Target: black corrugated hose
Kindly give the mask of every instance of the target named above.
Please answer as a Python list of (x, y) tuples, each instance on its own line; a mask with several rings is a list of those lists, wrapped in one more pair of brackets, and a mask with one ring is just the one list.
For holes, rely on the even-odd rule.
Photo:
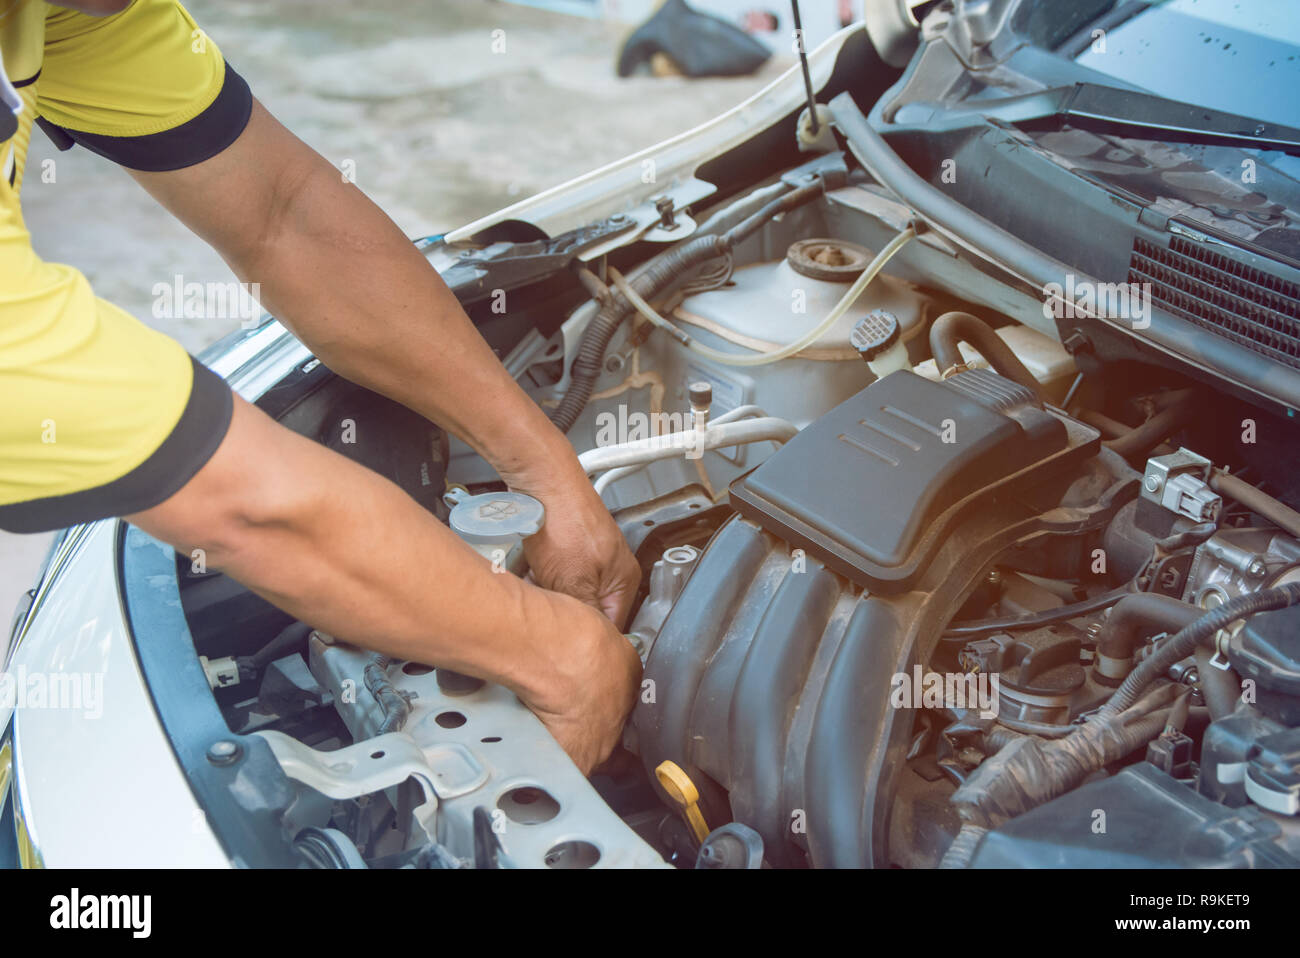
[[(611, 288), (610, 298), (586, 327), (570, 369), (570, 386), (559, 404), (550, 414), (550, 418), (561, 431), (566, 432), (571, 428), (587, 404), (603, 367), (605, 352), (616, 331), (635, 309), (621, 292)], [(630, 284), (644, 298), (651, 297), (686, 270), (726, 253), (725, 237), (713, 235), (695, 239), (660, 254)]]

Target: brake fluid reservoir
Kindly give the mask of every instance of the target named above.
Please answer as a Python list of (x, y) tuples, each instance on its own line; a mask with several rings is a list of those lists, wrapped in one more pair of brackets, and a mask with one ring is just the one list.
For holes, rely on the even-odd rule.
[(516, 572), (523, 566), (523, 540), (540, 531), (545, 521), (545, 509), (540, 501), (526, 494), (508, 491), (471, 495), (464, 490), (454, 489), (444, 494), (444, 500), (450, 508), (449, 525), (454, 532), (497, 567)]

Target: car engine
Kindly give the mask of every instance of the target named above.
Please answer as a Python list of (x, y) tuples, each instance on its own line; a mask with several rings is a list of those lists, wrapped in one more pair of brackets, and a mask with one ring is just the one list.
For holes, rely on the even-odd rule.
[[(304, 860), (316, 865), (390, 867), (964, 867), (1300, 865), (1300, 534), (1294, 421), (1246, 395), (1158, 361), (1107, 361), (1025, 309), (1000, 312), (962, 295), (955, 251), (834, 153), (712, 207), (655, 207), (664, 236), (616, 262), (599, 248), (620, 230), (618, 219), (554, 241), (487, 241), (433, 256), (446, 278), (491, 290), (493, 271), (562, 250), (579, 295), (553, 326), (520, 336), (502, 359), (569, 436), (644, 569), (641, 595), (626, 632), (646, 662), (642, 689), (619, 751), (588, 782), (532, 714), (504, 689), (426, 663), (394, 662), (290, 621), (214, 574), (180, 570), (189, 624), (231, 729), (263, 738), (297, 791), (283, 822)], [(336, 446), (417, 493), (490, 560), (524, 573), (520, 543), (546, 520), (463, 446), (379, 403), (385, 438), (370, 450)], [(329, 380), (279, 411), (283, 421), (328, 443), (341, 380)]]

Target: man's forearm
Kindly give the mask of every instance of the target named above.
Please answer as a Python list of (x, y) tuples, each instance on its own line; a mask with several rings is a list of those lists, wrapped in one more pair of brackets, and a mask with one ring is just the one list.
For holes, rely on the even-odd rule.
[[(332, 166), (298, 140), (284, 146), (294, 175), (286, 177), (269, 226), (255, 241), (232, 236), (217, 246), (243, 280), (260, 284), (264, 305), (308, 343), (324, 363), (345, 377), (409, 406), (463, 439), (508, 478), (532, 463), (547, 462), (578, 477), (566, 441), (502, 366), (437, 273), (388, 217)], [(256, 114), (251, 123), (270, 119)]]
[(513, 488), (538, 496), (547, 508), (546, 527), (527, 542), (528, 557), (535, 581), (601, 608), (613, 621), (622, 623), (635, 596), (641, 573), (622, 536), (584, 474), (566, 438), (508, 374), (434, 270), (387, 216), (334, 168), (285, 129), (255, 101), (247, 129), (227, 150), (191, 168), (133, 174), (154, 196), (222, 254), (243, 281), (259, 284), (263, 303), (302, 338), (323, 362), (345, 377), (410, 407), (469, 443)]
[(564, 613), (586, 613), (581, 606), (508, 575), (493, 573), (490, 565), (388, 480), (272, 423), (255, 409), (238, 401), (229, 437), (209, 467), (171, 502), (131, 519), (153, 534), (186, 550), (203, 549), (209, 564), (231, 575), (292, 615), (354, 643), (400, 658), (441, 665), (496, 681), (528, 697), (556, 678), (557, 656), (566, 655)]
[(453, 669), (494, 681), (514, 691), (540, 718), (585, 772), (615, 747), (641, 675), (638, 655), (606, 618), (578, 600), (499, 573), (387, 479), (280, 426), (238, 398), (229, 430), (213, 458), (179, 491), (163, 503), (127, 519), (181, 550), (206, 549), (209, 561), (294, 616), (341, 639), (400, 658)]

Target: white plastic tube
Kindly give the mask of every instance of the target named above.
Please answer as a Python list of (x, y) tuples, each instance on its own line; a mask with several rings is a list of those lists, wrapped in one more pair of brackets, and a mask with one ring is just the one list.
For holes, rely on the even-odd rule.
[(797, 433), (797, 428), (787, 420), (774, 417), (759, 418), (712, 424), (702, 431), (690, 429), (614, 445), (592, 448), (577, 457), (588, 475), (626, 466), (642, 465), (691, 453), (701, 454), (707, 450), (762, 441), (786, 442)]
[[(594, 481), (594, 488), (598, 495), (602, 494), (609, 486), (623, 478), (639, 471), (649, 464), (649, 461), (610, 469), (602, 474)], [(730, 410), (710, 422), (715, 426), (750, 417), (766, 417), (767, 413), (759, 406), (752, 404), (746, 404)], [(778, 445), (782, 445), (784, 440), (772, 439)]]

